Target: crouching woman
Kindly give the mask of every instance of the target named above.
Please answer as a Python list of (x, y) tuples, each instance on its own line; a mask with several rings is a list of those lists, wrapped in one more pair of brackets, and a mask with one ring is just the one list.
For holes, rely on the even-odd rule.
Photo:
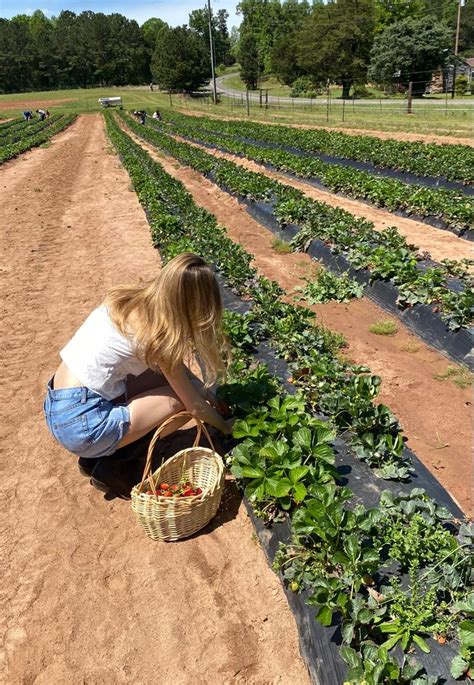
[[(233, 419), (224, 420), (221, 413), (224, 409), (209, 390), (222, 368), (223, 337), (221, 332), (222, 304), (219, 288), (212, 270), (200, 256), (184, 252), (171, 260), (150, 283), (139, 287), (120, 286), (111, 290), (102, 304), (92, 312), (60, 353), (62, 362), (48, 384), (44, 407), (47, 425), (55, 439), (67, 450), (80, 457), (80, 462), (113, 454), (118, 449), (139, 439), (175, 413), (184, 410), (228, 435), (232, 432)], [(204, 372), (205, 384), (198, 380), (189, 370), (189, 362), (196, 355)], [(188, 420), (180, 416), (166, 427), (163, 437), (176, 430)]]

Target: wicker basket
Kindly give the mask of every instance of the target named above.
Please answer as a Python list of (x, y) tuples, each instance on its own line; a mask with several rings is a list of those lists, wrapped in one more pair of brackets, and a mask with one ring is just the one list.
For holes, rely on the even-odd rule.
[[(142, 481), (131, 490), (132, 509), (147, 535), (154, 540), (175, 541), (193, 534), (203, 528), (215, 515), (219, 507), (224, 486), (224, 467), (222, 459), (215, 451), (207, 429), (201, 421), (195, 418), (198, 430), (193, 447), (181, 450), (165, 462), (152, 475), (151, 468), (154, 447), (164, 428), (177, 417), (186, 416), (193, 418), (188, 412), (180, 412), (163, 422), (156, 431), (150, 443)], [(178, 483), (183, 479), (190, 481), (194, 487), (202, 488), (202, 494), (191, 497), (166, 497), (146, 494), (147, 489), (156, 494), (157, 483), (164, 482), (172, 484)], [(212, 449), (199, 446), (202, 431), (206, 436)]]

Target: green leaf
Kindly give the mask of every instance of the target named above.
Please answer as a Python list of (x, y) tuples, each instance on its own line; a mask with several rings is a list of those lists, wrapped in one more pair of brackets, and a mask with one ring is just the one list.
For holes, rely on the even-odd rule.
[(474, 647), (474, 621), (469, 619), (462, 621), (459, 625), (459, 637), (463, 645), (467, 647)]
[(332, 622), (332, 615), (333, 613), (331, 607), (327, 606), (322, 606), (316, 616), (316, 619), (324, 626), (329, 627)]
[(350, 647), (344, 646), (340, 648), (340, 654), (345, 663), (351, 668), (358, 668), (361, 664), (361, 660), (356, 651)]
[(291, 482), (287, 479), (275, 480), (277, 479), (267, 478), (266, 481), (266, 490), (269, 494), (274, 496), (278, 498), (282, 497), (286, 497), (289, 493), (292, 487)]
[(311, 432), (308, 428), (304, 427), (294, 433), (292, 437), (295, 444), (303, 450), (309, 451), (311, 444)]
[(389, 651), (398, 643), (401, 638), (401, 634), (397, 633), (397, 634), (391, 637), (385, 642), (381, 645), (388, 651)]
[(412, 637), (414, 642), (415, 642), (422, 651), (426, 653), (430, 653), (430, 649), (428, 645), (424, 639), (420, 636), (416, 634), (415, 633)]
[(289, 471), (289, 477), (292, 483), (296, 483), (304, 477), (309, 471), (309, 467), (305, 466), (296, 466)]
[(242, 477), (255, 479), (256, 478), (262, 478), (265, 476), (265, 472), (261, 469), (248, 466), (244, 466), (241, 470)]
[(293, 491), (294, 499), (296, 503), (300, 503), (304, 500), (307, 495), (307, 490), (304, 484), (302, 483), (297, 483), (293, 485)]
[(469, 665), (465, 659), (463, 659), (461, 655), (457, 655), (452, 660), (450, 669), (450, 673), (453, 678), (457, 679), (463, 676), (468, 669)]

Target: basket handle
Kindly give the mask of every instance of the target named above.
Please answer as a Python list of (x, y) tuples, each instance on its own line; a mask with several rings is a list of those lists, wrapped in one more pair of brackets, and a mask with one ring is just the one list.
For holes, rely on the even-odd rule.
[(177, 418), (186, 416), (195, 421), (197, 428), (197, 433), (193, 445), (194, 448), (199, 444), (203, 432), (213, 451), (215, 452), (215, 448), (205, 424), (198, 418), (194, 416), (188, 411), (181, 411), (169, 417), (158, 426), (149, 445), (148, 449), (147, 458), (143, 474), (142, 480), (139, 487), (140, 491), (147, 477), (152, 491), (156, 496), (156, 487), (151, 472), (153, 452), (156, 443), (160, 437), (164, 429)]

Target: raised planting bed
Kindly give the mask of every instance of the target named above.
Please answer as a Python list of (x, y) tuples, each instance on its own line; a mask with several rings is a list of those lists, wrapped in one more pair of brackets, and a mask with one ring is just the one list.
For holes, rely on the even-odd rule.
[[(394, 169), (415, 174), (420, 177), (437, 177), (471, 186), (474, 182), (474, 151), (472, 147), (459, 144), (441, 144), (380, 139), (374, 136), (362, 135), (353, 136), (341, 132), (318, 129), (300, 129), (280, 124), (278, 126), (250, 121), (226, 121), (180, 114), (179, 116), (187, 119), (191, 124), (212, 131), (218, 127), (221, 132), (265, 142), (286, 146), (313, 153), (318, 152), (334, 157), (367, 162), (378, 168)], [(165, 120), (174, 119), (175, 113), (164, 112)]]
[(31, 135), (26, 135), (15, 142), (3, 145), (0, 145), (0, 164), (14, 158), (30, 149), (41, 145), (46, 142), (56, 134), (62, 131), (74, 122), (76, 118), (75, 114), (67, 115), (56, 115), (42, 122), (45, 125)]
[(444, 265), (427, 268), (418, 252), (393, 228), (379, 233), (373, 229), (371, 223), (354, 217), (349, 213), (306, 198), (298, 191), (259, 174), (245, 170), (226, 160), (220, 160), (203, 151), (177, 141), (163, 133), (138, 126), (127, 117), (127, 122), (134, 131), (181, 161), (200, 171), (226, 191), (244, 201), (258, 219), (271, 230), (278, 231), (287, 226), (285, 237), (294, 236), (293, 244), (299, 249), (312, 250), (315, 256), (321, 255), (328, 267), (338, 272), (350, 270), (367, 288), (367, 294), (389, 310), (399, 316), (421, 337), (456, 361), (472, 366), (472, 311), (474, 296), (471, 279), (466, 272), (454, 279)]
[[(282, 171), (292, 178), (302, 179), (323, 190), (330, 190), (342, 196), (353, 198), (388, 210), (402, 216), (422, 221), (432, 226), (453, 232), (460, 237), (472, 239), (474, 235), (474, 199), (465, 196), (462, 190), (429, 189), (418, 186), (411, 186), (399, 180), (388, 179), (362, 171), (345, 168), (350, 165), (349, 161), (335, 164), (311, 159), (307, 153), (290, 150), (273, 144), (244, 139), (233, 139), (219, 133), (210, 132), (172, 120), (172, 131), (186, 139), (209, 148), (231, 153), (260, 163), (270, 170)], [(157, 124), (151, 124), (166, 131), (168, 127)], [(474, 188), (467, 191), (474, 197)]]

